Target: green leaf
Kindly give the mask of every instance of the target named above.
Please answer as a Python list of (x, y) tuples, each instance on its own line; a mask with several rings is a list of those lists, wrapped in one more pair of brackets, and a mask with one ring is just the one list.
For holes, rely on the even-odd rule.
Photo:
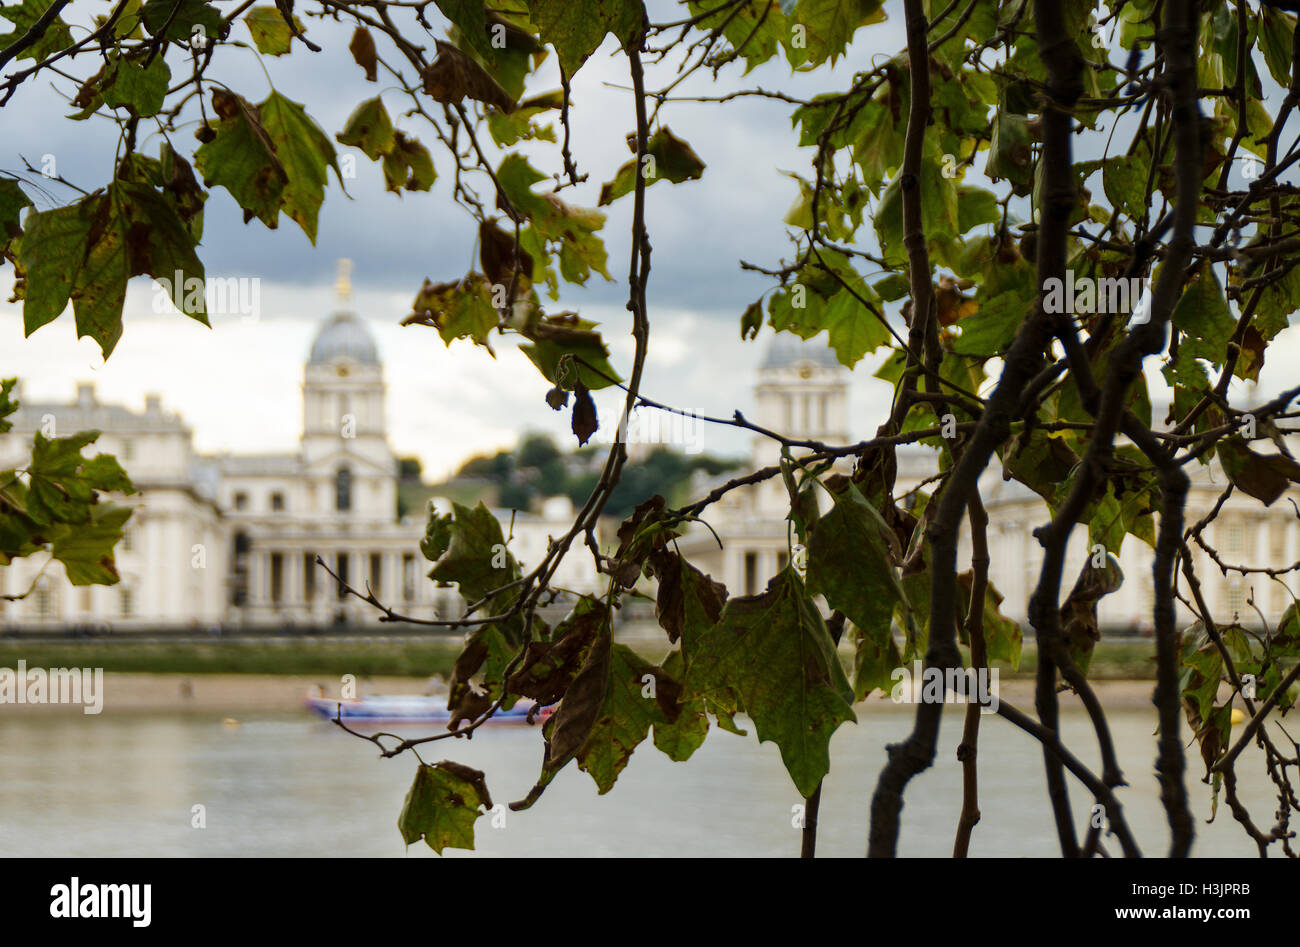
[(836, 352), (838, 360), (848, 368), (852, 368), (868, 353), (890, 342), (892, 337), (883, 322), (847, 290), (842, 290), (831, 299), (823, 309), (822, 324), (827, 329), (829, 346)]
[(109, 73), (102, 83), (102, 92), (105, 105), (115, 108), (125, 108), (138, 117), (154, 116), (162, 109), (166, 93), (170, 83), (171, 73), (162, 56), (156, 56), (149, 65), (124, 57), (112, 59)]
[(1274, 10), (1265, 5), (1261, 5), (1258, 32), (1259, 44), (1269, 71), (1275, 81), (1285, 90), (1290, 87), (1292, 50), (1296, 19), (1294, 14)]
[(334, 148), (325, 132), (308, 116), (301, 104), (295, 103), (275, 91), (259, 107), (263, 125), (273, 144), (275, 152), (288, 178), (281, 193), (282, 208), (287, 215), (298, 223), (314, 245), (317, 232), (317, 222), (327, 180), (327, 170), (331, 166), (342, 183)]
[[(928, 241), (940, 241), (960, 236), (957, 181), (944, 176), (937, 141), (931, 137), (926, 139), (925, 151), (922, 158), (920, 174), (922, 213), (922, 229)], [(881, 198), (874, 224), (887, 260), (904, 261), (901, 177), (897, 177), (889, 184)]]
[(646, 17), (642, 0), (528, 0), (529, 17), (539, 28), (542, 40), (554, 46), (563, 74), (571, 78), (583, 63), (599, 46), (607, 34), (612, 33), (625, 49), (640, 39)]
[[(650, 734), (650, 728), (671, 727), (680, 717), (681, 685), (665, 671), (642, 658), (626, 645), (613, 644), (608, 647), (608, 680), (596, 718), (576, 756), (578, 767), (589, 774), (603, 795), (611, 789), (635, 749)], [(680, 742), (682, 735), (670, 732), (665, 733), (664, 740), (677, 752), (685, 751), (685, 745)], [(593, 654), (599, 654), (601, 644), (599, 639), (592, 649)]]
[(437, 7), (459, 30), (466, 39), (473, 50), (484, 56), (489, 56), (493, 54), (485, 13), (485, 4), (479, 0), (435, 0)]
[(522, 102), (519, 108), (509, 115), (496, 110), (489, 111), (485, 118), (491, 136), (498, 146), (507, 147), (525, 140), (542, 140), (554, 143), (557, 139), (551, 125), (540, 125), (532, 121), (533, 117), (550, 112), (553, 106), (529, 107)]
[[(591, 270), (597, 272), (607, 280), (612, 280), (607, 268), (607, 255), (603, 243), (596, 234), (603, 226), (606, 218), (602, 212), (568, 205), (553, 194), (537, 195), (531, 186), (547, 178), (530, 165), (523, 156), (512, 152), (504, 158), (497, 172), (497, 177), (508, 199), (515, 209), (527, 216), (544, 244), (559, 244), (562, 272), (567, 281), (584, 284)], [(544, 267), (545, 252), (533, 253), (534, 247), (526, 247), (533, 256), (537, 267)], [(588, 384), (594, 389), (600, 386)]]
[(7, 419), (18, 410), (19, 402), (11, 397), (13, 391), (17, 384), (18, 378), (0, 379), (0, 434), (6, 433), (12, 429), (12, 421)]
[(119, 579), (113, 556), (113, 548), (122, 538), (124, 525), (132, 513), (132, 508), (108, 504), (97, 504), (89, 508), (88, 522), (69, 527), (67, 532), (54, 539), (51, 545), (51, 555), (63, 564), (70, 583), (75, 586), (115, 584)]
[[(204, 279), (203, 267), (194, 250), (194, 236), (177, 215), (175, 207), (150, 186), (117, 179), (105, 193), (96, 192), (68, 207), (31, 215), (19, 251), (19, 261), (26, 273), (25, 330), (27, 335), (56, 318), (72, 299), (78, 336), (93, 337), (107, 359), (120, 337), (127, 282), (134, 276), (148, 275), (167, 280), (179, 308), (201, 323), (208, 324), (200, 293), (196, 304), (186, 309), (185, 282)], [(178, 271), (182, 278), (178, 286), (173, 280)]]
[(29, 336), (39, 328), (57, 318), (67, 306), (75, 279), (86, 255), (91, 222), (85, 201), (64, 207), (29, 214), (19, 250), (19, 263), (27, 275), (23, 311), (25, 336)]
[[(534, 343), (520, 345), (519, 349), (529, 358), (548, 381), (567, 390), (574, 391), (579, 381), (590, 390), (599, 390), (619, 381), (619, 376), (608, 360), (608, 351), (598, 332), (593, 331), (595, 323), (562, 314), (543, 320), (533, 331)], [(561, 373), (561, 361), (569, 368)]]
[(793, 13), (793, 20), (806, 29), (806, 56), (808, 64), (817, 65), (829, 61), (833, 66), (836, 59), (844, 54), (856, 31), (862, 26), (882, 22), (886, 19), (881, 0), (798, 0)]
[(481, 274), (471, 272), (462, 281), (434, 284), (426, 280), (413, 303), (413, 312), (406, 322), (427, 322), (435, 326), (446, 345), (459, 338), (468, 338), (480, 345), (487, 345), (490, 332), (498, 325), (499, 317), (490, 300), (491, 288)]
[(393, 149), (384, 156), (382, 166), (386, 181), (386, 190), (398, 193), (402, 191), (429, 191), (436, 179), (436, 173), (429, 151), (416, 139), (408, 137), (398, 130), (394, 135)]
[(1184, 347), (1189, 347), (1189, 355), (1208, 359), (1217, 367), (1223, 363), (1225, 341), (1233, 335), (1236, 323), (1212, 268), (1208, 263), (1203, 263), (1189, 282), (1173, 311), (1171, 318), (1174, 326), (1184, 335), (1180, 342), (1180, 356)]
[[(274, 56), (281, 56), (290, 53), (293, 33), (281, 12), (274, 6), (254, 6), (244, 15), (243, 20), (259, 52)], [(294, 17), (295, 24), (302, 33), (302, 24)]]
[(218, 9), (200, 0), (147, 0), (140, 12), (144, 27), (152, 36), (157, 36), (165, 29), (165, 39), (188, 42), (197, 35), (205, 37), (211, 41), (222, 35), (222, 16)]
[[(665, 125), (648, 138), (646, 156), (643, 160), (647, 188), (662, 178), (674, 183), (700, 179), (706, 166), (685, 141), (674, 136)], [(598, 204), (604, 206), (633, 191), (635, 187), (637, 164), (635, 158), (620, 168), (614, 180), (603, 185)]]
[(276, 153), (276, 148), (256, 109), (241, 97), (217, 89), (213, 94), (213, 106), (220, 119), (215, 130), (215, 137), (198, 148), (195, 153), (195, 167), (203, 174), (205, 186), (224, 186), (246, 213), (246, 220), (256, 216), (270, 229), (276, 229), (284, 192), (290, 183), (288, 172)]
[[(15, 25), (13, 32), (0, 34), (0, 49), (5, 49), (26, 35), (53, 4), (53, 0), (22, 0), (21, 3), (0, 8), (0, 15)], [(71, 46), (73, 41), (70, 30), (61, 17), (56, 16), (40, 38), (17, 55), (17, 59), (43, 60)]]
[(493, 808), (483, 772), (451, 761), (443, 761), (435, 764), (421, 764), (406, 797), (398, 822), (399, 830), (405, 843), (409, 845), (423, 838), (430, 848), (440, 854), (447, 848), (474, 849), (474, 824), (483, 811)]
[(776, 741), (789, 774), (802, 795), (810, 796), (829, 769), (829, 740), (840, 723), (856, 720), (851, 707), (854, 696), (824, 622), (791, 566), (772, 579), (762, 595), (730, 598), (717, 625), (703, 637), (699, 648), (687, 665), (687, 688), (705, 694), (737, 694), (743, 709), (753, 720), (760, 741)]
[(987, 358), (1000, 355), (1008, 348), (1025, 317), (1029, 304), (1016, 291), (1009, 291), (980, 302), (976, 313), (959, 321), (961, 334), (954, 343), (953, 351), (958, 354)]
[[(658, 581), (656, 616), (671, 642), (679, 642), (682, 658), (688, 665), (700, 642), (717, 624), (727, 597), (727, 589), (687, 562), (678, 553), (660, 548), (650, 558), (652, 574)], [(690, 708), (697, 697), (703, 700), (703, 710), (716, 716), (720, 727), (739, 735), (747, 734), (734, 722), (734, 716), (739, 710), (739, 700), (734, 693), (715, 690), (712, 695), (699, 695), (689, 691)], [(665, 669), (680, 681), (684, 679), (665, 663)], [(691, 725), (679, 721), (680, 727), (689, 730)]]
[(722, 8), (711, 0), (689, 0), (688, 7), (692, 16), (699, 17), (698, 28), (707, 31), (718, 29), (731, 48), (717, 56), (715, 61), (721, 63), (733, 61), (738, 56), (745, 60), (745, 74), (775, 56), (780, 41), (789, 35), (789, 26), (780, 6), (773, 0), (747, 0), (738, 7)]
[(32, 204), (15, 179), (0, 177), (0, 248), (4, 247), (11, 239), (18, 237), (21, 233), (20, 218), (24, 209)]
[(976, 226), (998, 222), (1001, 218), (996, 195), (982, 188), (965, 185), (958, 185), (958, 232), (964, 235)]
[(372, 160), (377, 160), (393, 151), (395, 145), (394, 128), (380, 97), (375, 97), (360, 104), (351, 114), (343, 131), (336, 135), (336, 140), (343, 144), (360, 148)]
[(887, 540), (891, 532), (880, 513), (868, 503), (856, 486), (850, 485), (834, 496), (834, 508), (811, 525), (808, 545), (807, 590), (810, 595), (824, 595), (831, 608), (841, 611), (861, 630), (870, 633), (889, 628), (895, 603), (908, 604)]
[(992, 123), (992, 136), (989, 155), (985, 165), (985, 172), (991, 181), (1006, 180), (1010, 182), (1013, 195), (1024, 197), (1033, 190), (1033, 172), (1035, 164), (1032, 147), (1033, 137), (1028, 127), (1028, 120), (1025, 115), (1012, 113), (1000, 107)]
[(1140, 220), (1147, 209), (1146, 189), (1148, 170), (1148, 162), (1140, 155), (1109, 157), (1102, 166), (1104, 193), (1114, 209), (1125, 214), (1131, 219)]
[(456, 584), (466, 601), (476, 601), (487, 593), (518, 578), (520, 569), (513, 556), (507, 550), (500, 523), (481, 501), (475, 508), (453, 503), (453, 512), (442, 517), (450, 533), (450, 540), (446, 549), (429, 574), (435, 581)]
[[(684, 695), (676, 721), (658, 720), (653, 723), (653, 742), (657, 748), (675, 762), (685, 762), (704, 741), (709, 729), (706, 700), (701, 695)], [(682, 650), (674, 650), (662, 664), (663, 672), (676, 681), (685, 680), (685, 661)]]
[(1217, 450), (1223, 468), (1230, 481), (1239, 489), (1269, 506), (1285, 493), (1291, 483), (1300, 483), (1300, 464), (1280, 454), (1262, 455), (1251, 450), (1240, 436), (1234, 435), (1220, 440)]

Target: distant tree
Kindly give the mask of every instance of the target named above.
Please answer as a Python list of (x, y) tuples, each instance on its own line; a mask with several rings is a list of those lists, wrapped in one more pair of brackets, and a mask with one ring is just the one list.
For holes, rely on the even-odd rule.
[[(789, 260), (741, 263), (772, 286), (739, 315), (742, 339), (770, 328), (825, 341), (847, 367), (878, 351), (895, 397), (872, 439), (840, 447), (757, 428), (738, 415), (704, 420), (761, 434), (781, 448), (781, 463), (748, 471), (688, 502), (643, 501), (621, 527), (613, 553), (596, 547), (594, 528), (631, 479), (669, 459), (633, 466), (615, 437), (573, 523), (526, 572), (503, 548), (501, 525), (482, 504), (431, 517), (421, 551), (471, 605), (463, 619), (406, 621), (467, 629), (470, 637), (450, 680), (451, 730), (413, 739), (368, 735), (390, 757), (471, 731), (519, 700), (559, 707), (540, 730), (544, 761), (535, 788), (511, 808), (534, 806), (558, 771), (574, 761), (605, 793), (646, 738), (675, 761), (691, 757), (712, 726), (734, 731), (743, 712), (761, 739), (776, 741), (804, 811), (803, 854), (812, 855), (832, 733), (855, 717), (853, 705), (921, 657), (940, 685), (922, 694), (910, 736), (887, 751), (870, 806), (869, 855), (895, 855), (908, 781), (933, 764), (946, 689), (957, 670), (1017, 659), (1022, 630), (998, 612), (978, 477), (993, 464), (1047, 500), (1052, 518), (1035, 531), (1045, 559), (1027, 609), (1037, 649), (1035, 716), (1001, 700), (996, 715), (1042, 747), (1047, 794), (1063, 856), (1139, 851), (1120, 804), (1124, 783), (1106, 716), (1088, 678), (1098, 600), (1118, 586), (1122, 542), (1153, 546), (1156, 772), (1174, 856), (1188, 855), (1194, 838), (1183, 743), (1194, 736), (1209, 785), (1263, 853), (1292, 847), (1294, 745), (1271, 717), (1289, 707), (1300, 670), (1300, 623), (1294, 606), (1263, 636), (1216, 624), (1200, 592), (1196, 549), (1226, 571), (1286, 581), (1295, 567), (1225, 561), (1210, 544), (1206, 519), (1185, 523), (1186, 467), (1218, 459), (1234, 490), (1271, 505), (1300, 474), (1284, 439), (1300, 387), (1249, 408), (1232, 403), (1231, 381), (1253, 380), (1299, 304), (1295, 119), (1300, 88), (1296, 17), (1241, 1), (1127, 0), (1110, 9), (1084, 0), (690, 0), (676, 13), (649, 12), (638, 0), (312, 0), (220, 10), (201, 0), (116, 0), (108, 5), (27, 0), (4, 11), (16, 28), (0, 40), (0, 106), (37, 82), (73, 83), (72, 119), (114, 121), (120, 131), (110, 180), (87, 187), (18, 171), (0, 180), (0, 231), (29, 334), (73, 307), (77, 330), (113, 353), (128, 279), (152, 275), (187, 316), (205, 322), (199, 247), (208, 188), (226, 188), (250, 223), (275, 227), (282, 211), (312, 239), (340, 144), (373, 160), (392, 192), (437, 191), (477, 221), (478, 267), (424, 281), (405, 322), (484, 346), (511, 335), (551, 387), (539, 411), (566, 410), (580, 445), (600, 428), (591, 391), (615, 387), (625, 395), (614, 429), (637, 407), (662, 405), (640, 390), (652, 335), (651, 186), (733, 187), (728, 178), (704, 179), (705, 161), (667, 123), (680, 101), (713, 105), (720, 116), (701, 153), (730, 148), (728, 117), (746, 97), (787, 111), (811, 164), (792, 180)], [(626, 126), (606, 129), (632, 155), (600, 189), (598, 205), (632, 202), (626, 305), (634, 352), (616, 368), (595, 322), (551, 305), (595, 276), (612, 281), (600, 210), (577, 203), (591, 171), (571, 146), (570, 112), (599, 78), (582, 66), (612, 34), (630, 86)], [(672, 540), (732, 489), (772, 479), (790, 498), (791, 563), (758, 595), (735, 596), (682, 558)], [(251, 102), (245, 33), (263, 56), (301, 55), (316, 17), (354, 25), (350, 57), (379, 88), (331, 139), (303, 107), (277, 91)], [(484, 773), (443, 761), (419, 767), (399, 823), (405, 840), (472, 848), (474, 825), (490, 799)], [(655, 578), (666, 656), (656, 665), (612, 638), (613, 616), (641, 576)], [(591, 555), (609, 583), (552, 628), (539, 612), (563, 556)], [(979, 705), (969, 702), (959, 754), (964, 778), (953, 853), (965, 856), (978, 818)], [(801, 83), (692, 94), (688, 80), (781, 60), (801, 73)], [(1261, 825), (1237, 792), (1236, 764), (1251, 743), (1277, 796), (1272, 825)], [(912, 442), (933, 448), (942, 475), (904, 498), (895, 495), (896, 447)], [(1061, 743), (1059, 689), (1073, 690), (1088, 711), (1100, 767)], [(1062, 603), (1066, 545), (1078, 526), (1095, 550)], [(1143, 363), (1154, 358), (1174, 394), (1168, 417), (1153, 416)], [(891, 58), (878, 48), (886, 15), (906, 26), (906, 49)], [(76, 191), (65, 205), (36, 209), (30, 196), (54, 180)], [(1250, 721), (1235, 733), (1221, 683), (1242, 696)], [(501, 454), (461, 468), (509, 479), (511, 457)], [(975, 554), (959, 576), (957, 534), (968, 520)], [(562, 84), (538, 90), (539, 68), (554, 53)], [(1079, 820), (1067, 773), (1099, 814)], [(836, 656), (843, 635), (856, 652), (850, 679)], [(1192, 628), (1175, 627), (1177, 596), (1198, 616)], [(394, 129), (391, 107), (419, 123), (420, 135)], [(802, 94), (809, 74), (825, 78), (820, 94)], [(851, 477), (830, 470), (839, 458), (854, 459)]]
[(530, 467), (542, 470), (560, 458), (561, 452), (549, 435), (537, 434), (525, 437), (521, 442), (515, 452), (515, 461), (518, 467)]

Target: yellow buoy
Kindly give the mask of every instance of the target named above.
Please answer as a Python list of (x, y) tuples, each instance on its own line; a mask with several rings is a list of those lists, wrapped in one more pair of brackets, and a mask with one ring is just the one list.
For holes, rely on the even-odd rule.
[(1244, 723), (1247, 719), (1245, 713), (1239, 708), (1234, 707), (1231, 712), (1230, 718), (1233, 725), (1238, 725)]
[(239, 726), (239, 721), (232, 717), (223, 718), (222, 725), (228, 728), (233, 728)]

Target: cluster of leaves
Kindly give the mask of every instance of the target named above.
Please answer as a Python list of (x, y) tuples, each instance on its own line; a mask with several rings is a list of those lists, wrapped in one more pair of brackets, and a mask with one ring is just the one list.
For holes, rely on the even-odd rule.
[[(1168, 517), (1170, 465), (1217, 462), (1235, 489), (1270, 506), (1300, 477), (1281, 430), (1266, 417), (1246, 431), (1227, 386), (1259, 379), (1266, 353), (1300, 305), (1300, 280), (1285, 241), (1300, 220), (1300, 195), (1276, 179), (1294, 157), (1279, 158), (1278, 139), (1300, 89), (1294, 15), (1240, 3), (1196, 6), (1195, 86), (1211, 106), (1196, 130), (1202, 179), (1189, 257), (1163, 242), (1187, 175), (1158, 26), (1179, 3), (1126, 0), (1113, 15), (1087, 0), (1045, 5), (1016, 0), (907, 0), (925, 47), (871, 59), (840, 89), (806, 99), (749, 89), (793, 106), (792, 131), (813, 157), (784, 219), (795, 253), (770, 271), (774, 284), (741, 314), (742, 339), (769, 329), (824, 341), (847, 368), (874, 354), (897, 396), (882, 445), (860, 446), (852, 476), (834, 473), (830, 457), (782, 455), (792, 537), (804, 548), (758, 595), (735, 596), (682, 557), (672, 541), (711, 501), (674, 513), (656, 496), (628, 512), (613, 556), (596, 553), (609, 593), (581, 599), (554, 629), (536, 615), (556, 560), (590, 524), (580, 520), (534, 573), (515, 561), (500, 525), (482, 504), (431, 517), (422, 547), (435, 582), (456, 586), (470, 607), (470, 634), (451, 681), (452, 727), (473, 726), (520, 699), (558, 708), (542, 728), (546, 753), (529, 806), (571, 760), (605, 793), (647, 737), (674, 760), (690, 757), (714, 722), (732, 731), (741, 712), (779, 749), (797, 791), (810, 798), (829, 769), (829, 738), (862, 699), (951, 631), (950, 603), (966, 613), (955, 660), (1019, 662), (1022, 634), (978, 571), (931, 576), (937, 515), (972, 430), (988, 424), (989, 385), (1045, 313), (1058, 317), (1032, 359), (1041, 379), (991, 448), (1003, 474), (1043, 498), (1052, 516), (1078, 522), (1105, 557), (1089, 559), (1048, 624), (1058, 624), (1075, 671), (1086, 676), (1102, 600), (1124, 582), (1117, 559), (1128, 536), (1154, 547)], [(547, 312), (565, 290), (610, 277), (604, 211), (575, 204), (564, 191), (584, 182), (569, 150), (569, 86), (609, 36), (628, 58), (638, 96), (631, 160), (609, 170), (597, 207), (635, 197), (630, 301), (638, 350), (628, 384), (632, 406), (645, 356), (646, 192), (661, 178), (685, 188), (704, 177), (706, 161), (658, 117), (688, 73), (778, 60), (804, 74), (848, 59), (860, 32), (887, 20), (882, 0), (687, 0), (687, 20), (655, 25), (640, 0), (431, 0), (449, 26), (431, 49), (408, 38), (428, 31), (427, 5), (392, 5), (329, 3), (320, 13), (356, 24), (348, 51), (369, 82), (385, 70), (395, 84), (357, 105), (335, 140), (379, 164), (387, 190), (403, 196), (444, 186), (477, 223), (478, 266), (426, 278), (405, 321), (493, 351), (493, 337), (512, 337), (550, 386), (548, 407), (568, 410), (580, 445), (599, 427), (591, 391), (623, 383), (597, 325), (576, 311)], [(72, 305), (78, 330), (110, 353), (119, 338), (126, 282), (142, 274), (172, 280), (172, 298), (185, 314), (203, 321), (199, 243), (208, 188), (225, 187), (249, 221), (274, 229), (282, 211), (313, 241), (331, 167), (343, 182), (332, 139), (299, 105), (274, 90), (258, 104), (220, 82), (199, 96), (205, 71), (234, 47), (237, 17), (263, 56), (314, 46), (288, 2), (222, 14), (203, 0), (127, 0), (82, 40), (41, 0), (5, 8), (18, 58), (64, 67), (91, 41), (103, 49), (92, 74), (77, 77), (76, 120), (107, 115), (122, 131), (111, 182), (61, 207), (38, 211), (19, 179), (0, 178), (0, 231), (29, 334)], [(1174, 392), (1167, 417), (1155, 417), (1144, 373), (1120, 389), (1121, 409), (1144, 431), (1172, 427), (1169, 465), (1146, 443), (1092, 453), (1098, 409), (1089, 382), (1125, 375), (1142, 294), (1129, 289), (1164, 276), (1168, 258), (1180, 259), (1160, 371)], [(1294, 609), (1276, 634), (1253, 644), (1246, 632), (1184, 636), (1181, 698), (1211, 766), (1228, 742), (1217, 692), (1230, 656), (1276, 695), (1292, 657)], [(489, 800), (484, 775), (446, 763), (421, 767), (402, 816), (402, 836), (441, 847), (472, 842), (472, 824)], [(656, 580), (658, 615), (670, 648), (656, 665), (612, 639), (615, 612), (643, 576)], [(896, 440), (911, 437), (940, 455), (939, 483), (896, 501)], [(80, 497), (121, 473), (39, 441), (46, 474), (84, 478), (60, 489)], [(645, 491), (615, 448), (591, 488), (595, 511), (641, 500)], [(1100, 157), (1054, 165), (1045, 159), (1053, 120), (1065, 113), (1078, 138), (1105, 143)], [(439, 179), (430, 150), (393, 119), (383, 98), (397, 95), (452, 163)], [(661, 91), (645, 91), (641, 54), (684, 56), (677, 80)], [(1064, 263), (1069, 286), (1039, 285), (1039, 236)], [(199, 147), (184, 157), (170, 134), (197, 107)], [(136, 149), (142, 120), (158, 126), (163, 140), (155, 159)], [(36, 524), (58, 506), (28, 486), (23, 508)], [(553, 50), (562, 88), (529, 88)], [(1037, 13), (1063, 18), (1045, 62)], [(1229, 172), (1245, 160), (1266, 179), (1233, 190)], [(1077, 64), (1078, 89), (1057, 89), (1053, 61)], [(1276, 116), (1263, 104), (1266, 78), (1291, 92)], [(846, 629), (856, 652), (850, 677), (835, 650)], [(1070, 366), (1048, 375), (1068, 339)], [(191, 80), (172, 79), (181, 56), (190, 62)], [(1132, 129), (1121, 148), (1102, 130)], [(1251, 445), (1268, 437), (1280, 446), (1275, 455)], [(0, 79), (7, 97), (25, 78)]]
[[(120, 581), (112, 553), (132, 512), (130, 507), (103, 501), (103, 493), (134, 493), (131, 481), (112, 455), (98, 454), (88, 459), (81, 452), (98, 439), (99, 431), (87, 431), (66, 437), (46, 438), (39, 430), (34, 436), (29, 463), (24, 467), (0, 471), (0, 567), (9, 566), (16, 559), (44, 552), (63, 565), (67, 578), (74, 585), (110, 585)], [(13, 429), (9, 418), (20, 406), (11, 396), (17, 379), (0, 380), (0, 435)]]

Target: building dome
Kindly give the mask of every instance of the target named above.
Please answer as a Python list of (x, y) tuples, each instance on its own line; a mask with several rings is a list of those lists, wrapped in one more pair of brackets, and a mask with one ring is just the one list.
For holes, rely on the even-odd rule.
[(364, 323), (353, 312), (338, 312), (320, 330), (311, 347), (309, 364), (324, 364), (342, 355), (365, 364), (378, 364), (379, 360), (374, 340)]
[(834, 352), (823, 342), (804, 342), (795, 335), (785, 332), (778, 332), (773, 339), (759, 370), (783, 369), (792, 367), (801, 362), (811, 362), (820, 367), (827, 368), (838, 368), (842, 367)]

